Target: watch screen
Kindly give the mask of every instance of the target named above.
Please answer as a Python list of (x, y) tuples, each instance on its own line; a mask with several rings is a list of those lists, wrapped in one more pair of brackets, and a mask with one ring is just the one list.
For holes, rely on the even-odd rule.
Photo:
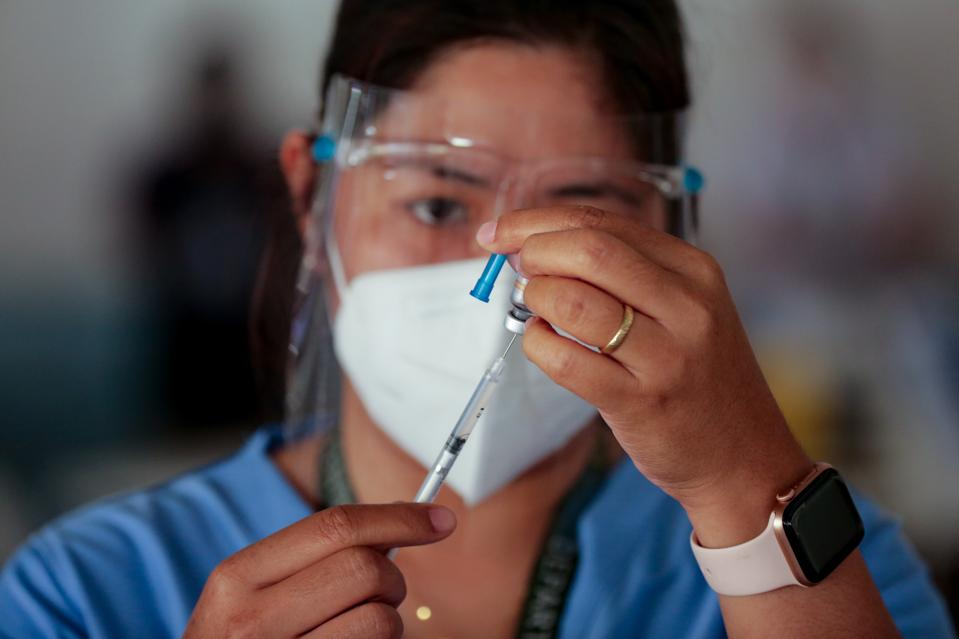
[(810, 582), (817, 583), (830, 574), (856, 547), (862, 539), (864, 531), (862, 522), (847, 488), (835, 469), (829, 468), (823, 472), (788, 505), (783, 514), (783, 528), (804, 575)]

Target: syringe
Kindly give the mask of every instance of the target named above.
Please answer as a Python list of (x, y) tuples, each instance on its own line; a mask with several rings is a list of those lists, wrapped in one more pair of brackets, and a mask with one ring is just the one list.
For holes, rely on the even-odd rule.
[[(484, 373), (414, 498), (414, 503), (432, 503), (475, 426), (484, 413), (505, 367), (505, 359), (517, 337), (525, 332), (525, 321), (533, 315), (525, 305), (524, 290), (528, 281), (524, 276), (517, 275), (511, 296), (512, 310), (508, 312), (504, 323), (506, 328), (513, 334), (502, 355), (493, 362)], [(482, 274), (469, 294), (481, 301), (487, 302), (502, 268), (508, 259), (504, 254), (492, 254), (489, 259)], [(386, 556), (392, 560), (399, 549), (393, 547)]]
[[(506, 316), (505, 327), (513, 334), (504, 352), (486, 370), (414, 498), (416, 503), (432, 503), (469, 436), (484, 412), (505, 366), (505, 359), (517, 336), (525, 332), (525, 321), (533, 315), (525, 305), (523, 295), (527, 279), (521, 276), (517, 276), (511, 297), (513, 308)], [(507, 255), (493, 254), (489, 259), (482, 274), (469, 294), (484, 302), (488, 302), (497, 278), (507, 260)]]
[[(441, 450), (412, 501), (416, 503), (432, 503), (475, 426), (486, 410), (489, 401), (499, 381), (505, 366), (505, 359), (518, 334), (514, 333), (501, 356), (494, 360), (484, 373)], [(399, 548), (392, 548), (387, 554), (388, 559), (393, 559)]]
[(502, 355), (495, 360), (484, 373), (436, 459), (415, 496), (413, 501), (417, 503), (432, 503), (472, 431), (483, 414), (505, 367), (505, 358), (517, 336), (514, 333)]

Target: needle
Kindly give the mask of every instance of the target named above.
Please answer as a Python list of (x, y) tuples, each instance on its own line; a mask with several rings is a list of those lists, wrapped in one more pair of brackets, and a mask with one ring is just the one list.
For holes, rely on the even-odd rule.
[(501, 359), (505, 358), (516, 339), (518, 335), (518, 333), (513, 333), (513, 334), (507, 346), (500, 359)]

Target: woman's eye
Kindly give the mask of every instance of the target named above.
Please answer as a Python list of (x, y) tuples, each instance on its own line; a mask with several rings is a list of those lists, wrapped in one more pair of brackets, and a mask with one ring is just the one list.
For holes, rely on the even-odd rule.
[(440, 226), (458, 223), (466, 219), (468, 211), (465, 205), (455, 200), (441, 197), (435, 197), (415, 201), (406, 205), (408, 209), (420, 221), (431, 225)]

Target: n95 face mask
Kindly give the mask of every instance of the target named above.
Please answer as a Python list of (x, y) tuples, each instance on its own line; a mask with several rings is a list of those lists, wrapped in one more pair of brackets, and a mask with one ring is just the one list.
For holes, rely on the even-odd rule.
[[(509, 305), (509, 278), (501, 278), (489, 304), (480, 303), (466, 293), (485, 263), (484, 258), (372, 272), (356, 276), (347, 287), (342, 277), (335, 277), (340, 303), (334, 322), (333, 337), (336, 356), (369, 414), (382, 431), (426, 469), (432, 464), (487, 366), (501, 354), (509, 334), (501, 327)], [(515, 346), (507, 357), (506, 368), (484, 416), (476, 426), (446, 481), (469, 506), (480, 502), (569, 441), (597, 413), (591, 405), (553, 382)]]

